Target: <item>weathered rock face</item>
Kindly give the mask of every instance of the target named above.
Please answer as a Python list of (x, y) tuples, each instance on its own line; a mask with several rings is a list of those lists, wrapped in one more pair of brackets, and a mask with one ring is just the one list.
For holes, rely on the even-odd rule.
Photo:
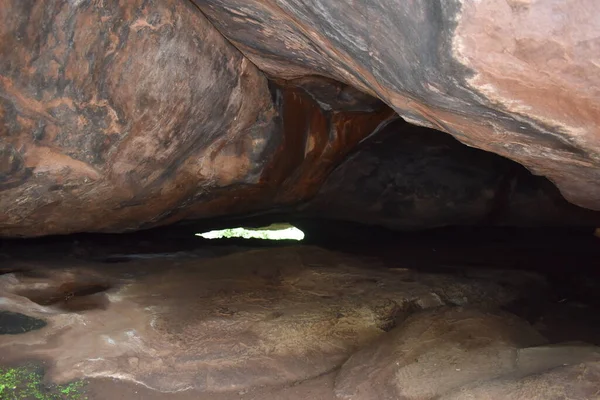
[[(280, 129), (268, 137), (271, 142), (257, 178), (254, 182), (241, 184), (205, 187), (205, 194), (189, 199), (185, 206), (159, 223), (166, 224), (181, 220), (240, 214), (251, 211), (263, 211), (301, 203), (315, 195), (329, 174), (357, 145), (362, 140), (396, 117), (394, 112), (376, 100), (344, 85), (321, 79), (304, 79), (279, 86), (274, 83), (271, 87), (277, 112), (276, 120)], [(225, 163), (214, 168), (226, 167)]]
[(600, 4), (594, 0), (560, 1), (513, 1), (497, 0), (482, 2), (470, 0), (400, 2), (396, 0), (337, 1), (323, 0), (194, 0), (215, 26), (258, 67), (272, 76), (291, 78), (307, 75), (322, 75), (344, 82), (382, 99), (407, 120), (450, 133), (466, 144), (497, 153), (517, 161), (535, 173), (549, 177), (570, 202), (593, 209), (600, 209), (600, 72), (598, 57), (600, 50), (600, 26), (597, 22)]
[(127, 229), (155, 219), (178, 206), (181, 201), (202, 192), (204, 185), (220, 186), (254, 182), (273, 126), (273, 107), (266, 80), (254, 66), (227, 43), (192, 5), (179, 1), (118, 1), (100, 5), (94, 3), (65, 1), (48, 2), (3, 0), (1, 18), (3, 40), (0, 49), (0, 117), (2, 121), (2, 191), (0, 222), (4, 235), (36, 235), (83, 230)]
[(380, 104), (352, 100), (366, 96), (328, 81), (317, 83), (334, 103), (337, 91), (346, 95), (338, 106), (348, 112), (323, 111), (311, 95), (293, 84), (270, 90), (263, 75), (219, 34), (194, 6), (184, 1), (115, 2), (105, 5), (66, 1), (48, 2), (3, 1), (0, 18), (3, 41), (0, 47), (0, 191), (0, 234), (6, 236), (31, 236), (82, 231), (120, 231), (153, 226), (183, 219), (244, 212), (255, 208), (300, 201), (316, 191), (329, 172), (360, 139), (369, 134), (393, 112)]
[(365, 142), (358, 151), (347, 158), (328, 178), (314, 199), (302, 207), (302, 215), (375, 225), (401, 230), (410, 230), (452, 225), (499, 225), (522, 226), (551, 225), (558, 226), (600, 224), (600, 213), (577, 207), (564, 200), (556, 188), (545, 178), (533, 176), (522, 166), (502, 157), (463, 145), (448, 135), (428, 128), (416, 127), (398, 119), (384, 127), (379, 134)]
[[(116, 1), (101, 5), (78, 1), (1, 0), (0, 21), (0, 236), (35, 236), (87, 231), (124, 232), (189, 220), (291, 209), (315, 196), (331, 172), (365, 138), (377, 132), (398, 113), (407, 120), (451, 133), (464, 143), (507, 156), (555, 182), (568, 200), (585, 207), (600, 209), (600, 138), (598, 134), (600, 87), (597, 59), (600, 29), (593, 19), (599, 6), (590, 0), (579, 0), (574, 3), (501, 1), (375, 1), (218, 0)], [(560, 221), (555, 212), (565, 209), (555, 194), (528, 195), (524, 189), (536, 182), (519, 180), (508, 210), (498, 213), (498, 198), (506, 193), (502, 185), (516, 183), (505, 176), (509, 164), (494, 157), (476, 156), (461, 164), (458, 159), (448, 163), (463, 170), (439, 174), (440, 164), (420, 171), (387, 153), (377, 169), (378, 177), (338, 173), (322, 191), (339, 203), (339, 193), (359, 193), (360, 212), (335, 208), (332, 217), (381, 223), (391, 216), (414, 212), (413, 220), (400, 219), (386, 224), (393, 227), (429, 227), (471, 221), (489, 223), (490, 212), (503, 223)], [(405, 194), (376, 193), (392, 168), (409, 168), (400, 184)], [(563, 216), (563, 221), (594, 221), (573, 208)], [(435, 174), (459, 183), (431, 186), (428, 180)], [(393, 146), (421, 146), (408, 140)], [(536, 213), (523, 212), (536, 203)]]

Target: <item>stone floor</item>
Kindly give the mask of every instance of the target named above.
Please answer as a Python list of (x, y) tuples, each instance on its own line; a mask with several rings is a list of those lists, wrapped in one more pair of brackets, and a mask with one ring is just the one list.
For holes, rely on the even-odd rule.
[[(347, 399), (362, 400), (384, 398), (381, 392), (358, 389), (358, 379), (343, 380), (357, 354), (373, 363), (372, 377), (389, 367), (390, 361), (364, 353), (399, 335), (416, 318), (432, 318), (429, 313), (464, 310), (504, 321), (493, 332), (515, 324), (525, 326), (505, 351), (520, 353), (561, 342), (580, 341), (600, 345), (600, 325), (595, 302), (557, 296), (555, 284), (545, 273), (500, 267), (493, 252), (489, 252), (489, 264), (481, 256), (476, 266), (468, 260), (458, 268), (452, 254), (431, 261), (429, 268), (411, 264), (412, 256), (392, 246), (370, 254), (328, 250), (313, 246), (258, 248), (224, 246), (182, 251), (135, 254), (123, 252), (101, 257), (77, 254), (30, 253), (25, 255), (5, 254), (0, 267), (0, 366), (11, 366), (34, 361), (44, 366), (46, 382), (62, 384), (85, 379), (85, 396), (91, 400), (108, 399)], [(542, 358), (551, 364), (568, 354), (570, 362), (586, 363), (588, 385), (580, 385), (583, 395), (570, 393), (571, 398), (584, 398), (597, 389), (590, 381), (600, 369), (596, 359), (597, 348), (580, 344)], [(387, 388), (384, 397), (408, 399), (436, 398), (442, 395), (453, 396), (454, 388), (428, 393), (398, 391), (394, 379), (385, 379), (371, 383)], [(515, 397), (515, 392), (473, 387), (473, 380), (462, 373), (461, 379), (450, 377), (464, 389)], [(488, 338), (487, 351), (461, 361), (481, 371), (473, 359), (488, 361), (497, 342), (508, 343), (505, 338)], [(470, 339), (478, 334), (458, 329), (460, 349), (471, 351)], [(514, 381), (528, 377), (509, 370), (506, 376), (486, 376), (486, 382), (508, 377)], [(426, 339), (446, 343), (445, 332), (459, 323), (440, 330), (443, 334)], [(424, 362), (409, 367), (414, 368), (432, 371)], [(592, 279), (581, 283), (589, 289), (596, 282)], [(453, 369), (467, 371), (469, 367), (458, 365)], [(399, 345), (398, 355), (407, 352)], [(571, 356), (583, 352), (586, 357)], [(440, 377), (449, 373), (438, 371)]]

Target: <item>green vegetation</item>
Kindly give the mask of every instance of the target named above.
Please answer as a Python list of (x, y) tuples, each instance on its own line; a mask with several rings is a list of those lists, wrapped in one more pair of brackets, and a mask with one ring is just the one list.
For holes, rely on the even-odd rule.
[(207, 239), (234, 238), (243, 238), (248, 239), (252, 238), (256, 239), (275, 240), (302, 240), (304, 237), (304, 233), (300, 230), (288, 224), (275, 224), (268, 227), (252, 229), (242, 228), (234, 228), (214, 231), (198, 234), (197, 235)]
[(0, 399), (5, 400), (86, 400), (87, 398), (83, 393), (84, 381), (78, 381), (63, 385), (46, 385), (42, 382), (43, 376), (43, 372), (40, 367), (33, 365), (27, 365), (13, 368), (0, 367)]

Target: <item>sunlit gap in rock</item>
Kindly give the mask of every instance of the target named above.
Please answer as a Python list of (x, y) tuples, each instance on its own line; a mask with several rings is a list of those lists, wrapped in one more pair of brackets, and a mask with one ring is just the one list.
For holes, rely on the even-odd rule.
[(238, 238), (251, 239), (278, 240), (295, 240), (300, 241), (304, 239), (304, 233), (299, 229), (289, 224), (282, 223), (280, 224), (273, 224), (269, 226), (260, 228), (242, 228), (242, 227), (219, 230), (215, 230), (203, 233), (197, 233), (196, 236), (200, 236), (206, 239)]

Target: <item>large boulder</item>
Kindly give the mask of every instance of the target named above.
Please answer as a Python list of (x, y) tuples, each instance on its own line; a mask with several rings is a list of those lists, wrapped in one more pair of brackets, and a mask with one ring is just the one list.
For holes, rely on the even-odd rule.
[[(548, 346), (544, 338), (525, 321), (506, 313), (495, 313), (468, 308), (442, 308), (413, 315), (400, 326), (379, 340), (355, 353), (343, 366), (336, 380), (336, 394), (339, 399), (348, 400), (395, 399), (404, 400), (451, 399), (520, 399), (571, 398), (582, 399), (595, 398), (600, 388), (598, 379), (600, 356), (600, 348), (591, 346), (571, 344)], [(577, 365), (581, 363), (589, 363), (587, 367), (563, 367)], [(568, 393), (574, 397), (553, 397)]]
[(578, 205), (594, 209), (600, 209), (600, 49), (600, 25), (596, 17), (600, 12), (600, 3), (594, 0), (556, 1), (493, 0), (484, 2), (472, 0), (419, 0), (413, 1), (383, 0), (345, 1), (333, 0), (194, 0), (215, 26), (258, 67), (272, 76), (289, 79), (307, 75), (326, 76), (349, 84), (383, 100), (409, 121), (448, 132), (466, 144), (497, 153), (519, 162), (535, 173), (546, 176), (556, 184), (567, 199)]
[[(88, 231), (120, 231), (140, 229), (185, 219), (246, 212), (283, 203), (296, 203), (312, 195), (335, 165), (359, 142), (394, 112), (373, 99), (364, 101), (365, 95), (342, 84), (320, 80), (316, 85), (339, 111), (323, 110), (317, 101), (297, 84), (270, 88), (265, 76), (221, 35), (192, 3), (185, 1), (112, 1), (101, 6), (92, 2), (3, 0), (0, 15), (0, 181), (0, 236), (33, 236)], [(336, 92), (344, 93), (344, 101), (336, 101)]]
[(0, 229), (3, 235), (38, 235), (78, 231), (135, 228), (161, 217), (208, 187), (254, 182), (272, 131), (274, 111), (266, 80), (259, 71), (221, 36), (193, 5), (178, 0), (158, 1), (112, 1), (99, 5), (94, 2), (6, 0), (2, 2), (0, 17), (0, 114), (2, 139), (0, 143)]

